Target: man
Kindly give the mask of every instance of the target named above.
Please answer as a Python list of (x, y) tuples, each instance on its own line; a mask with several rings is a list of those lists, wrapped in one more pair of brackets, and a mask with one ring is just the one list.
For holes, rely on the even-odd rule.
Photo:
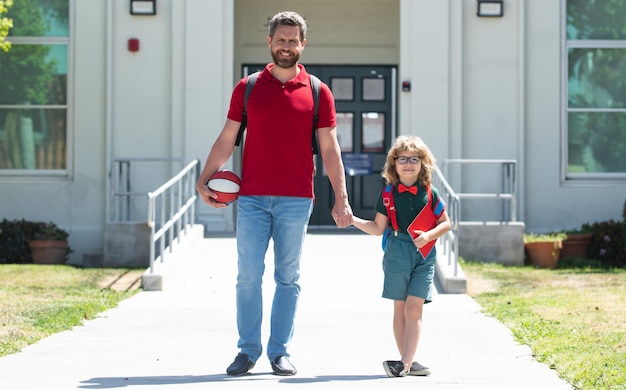
[[(269, 339), (267, 345), (267, 353), (274, 375), (295, 375), (297, 371), (290, 361), (287, 348), (293, 336), (295, 312), (300, 291), (299, 280), (301, 251), (313, 205), (313, 183), (314, 171), (312, 146), (313, 99), (309, 76), (299, 60), (306, 43), (306, 21), (295, 12), (280, 12), (270, 20), (267, 41), (273, 60), (260, 74), (247, 102), (247, 129), (243, 151), (241, 186), (238, 201), (237, 231), (238, 271), (236, 290), (238, 341), (239, 354), (227, 369), (227, 374), (236, 376), (246, 374), (253, 368), (263, 349), (261, 340), (262, 298), (261, 286), (264, 269), (264, 258), (271, 238), (274, 243), (274, 278), (276, 285), (271, 312)], [(320, 153), (335, 195), (332, 215), (338, 227), (343, 228), (352, 224), (352, 211), (348, 201), (344, 169), (336, 134), (336, 115), (333, 96), (328, 86), (321, 84), (317, 135)], [(197, 191), (207, 205), (217, 208), (228, 206), (214, 201), (216, 195), (207, 188), (206, 183), (212, 174), (222, 168), (233, 152), (242, 116), (245, 85), (243, 78), (234, 88), (226, 123), (211, 150), (197, 184)]]

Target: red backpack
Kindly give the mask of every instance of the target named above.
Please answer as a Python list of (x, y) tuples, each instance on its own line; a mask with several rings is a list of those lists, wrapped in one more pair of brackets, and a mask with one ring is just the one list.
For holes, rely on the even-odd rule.
[[(387, 243), (387, 237), (391, 234), (392, 230), (396, 236), (399, 229), (397, 222), (396, 209), (394, 203), (393, 192), (394, 184), (387, 184), (383, 190), (382, 197), (383, 203), (386, 208), (388, 217), (391, 223), (391, 227), (387, 226), (383, 234), (382, 241), (382, 247), (384, 251)], [(428, 201), (427, 206), (432, 204), (432, 193), (429, 185), (426, 187), (428, 194)]]

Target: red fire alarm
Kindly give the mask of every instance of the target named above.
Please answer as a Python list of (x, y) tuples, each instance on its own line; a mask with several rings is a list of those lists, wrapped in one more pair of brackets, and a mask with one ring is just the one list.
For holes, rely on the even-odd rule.
[(128, 50), (131, 52), (138, 52), (139, 50), (139, 40), (136, 38), (130, 38), (128, 41)]

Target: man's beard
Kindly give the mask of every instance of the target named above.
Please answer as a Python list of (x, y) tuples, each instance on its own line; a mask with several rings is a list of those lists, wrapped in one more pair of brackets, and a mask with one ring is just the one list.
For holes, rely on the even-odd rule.
[(289, 58), (285, 58), (279, 57), (278, 52), (279, 51), (275, 52), (272, 52), (272, 56), (274, 63), (278, 66), (282, 68), (290, 68), (294, 67), (297, 63), (300, 57), (300, 55), (296, 52), (289, 52), (294, 55), (293, 56)]

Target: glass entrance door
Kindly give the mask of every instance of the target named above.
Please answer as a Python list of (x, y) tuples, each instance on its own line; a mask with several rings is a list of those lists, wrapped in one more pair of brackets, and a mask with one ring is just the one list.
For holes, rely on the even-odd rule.
[[(305, 66), (308, 72), (316, 75), (330, 87), (334, 95), (337, 113), (337, 134), (346, 171), (346, 178), (349, 198), (354, 214), (368, 219), (374, 217), (374, 207), (384, 182), (381, 175), (387, 152), (396, 133), (396, 68), (388, 66)], [(334, 193), (324, 170), (321, 156), (316, 156), (317, 169), (315, 179), (316, 202), (310, 222), (311, 226), (320, 226), (335, 225), (330, 213), (334, 202)]]

